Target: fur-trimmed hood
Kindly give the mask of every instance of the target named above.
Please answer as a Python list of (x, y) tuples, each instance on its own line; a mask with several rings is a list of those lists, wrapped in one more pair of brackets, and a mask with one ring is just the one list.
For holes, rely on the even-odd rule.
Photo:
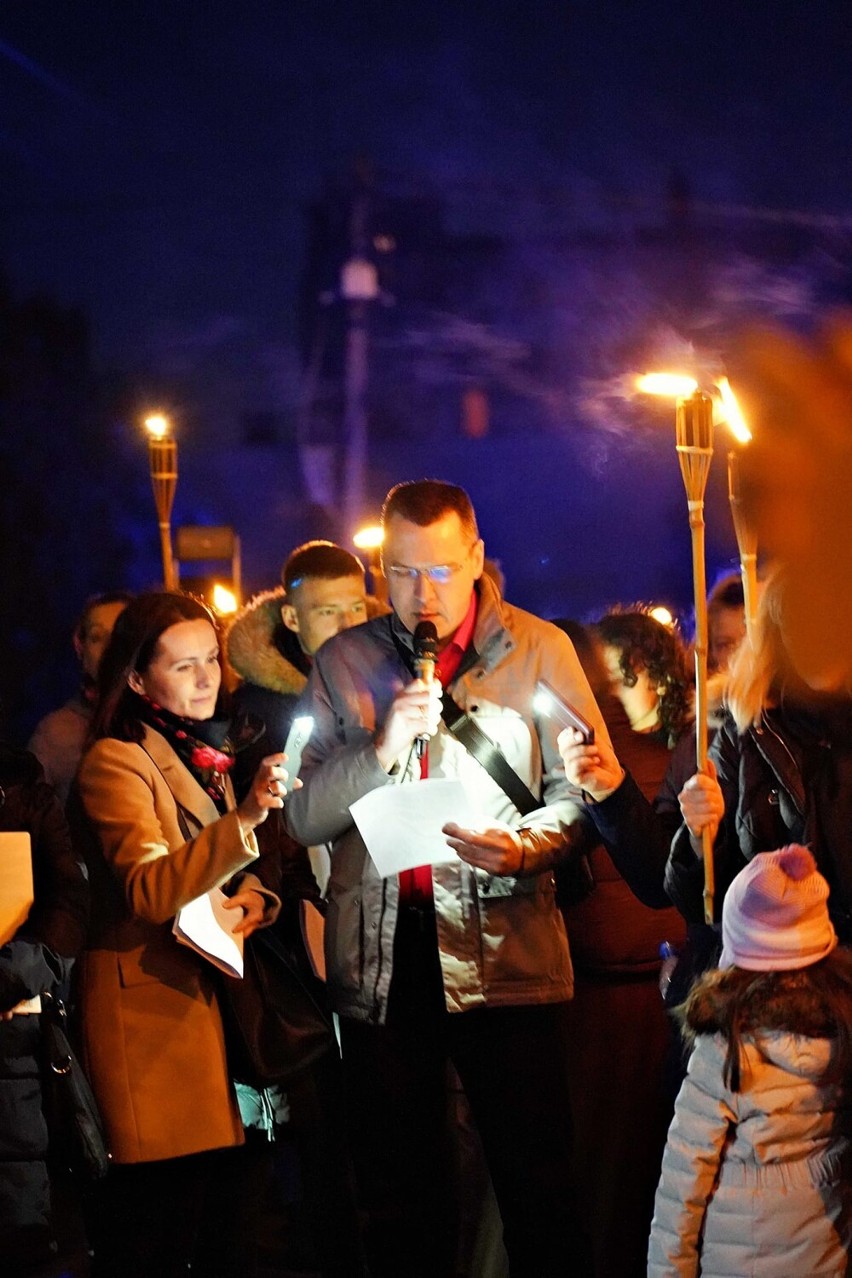
[[(312, 662), (302, 651), (296, 634), (285, 627), (281, 617), (281, 609), (285, 596), (284, 586), (255, 594), (235, 616), (226, 634), (225, 644), (228, 661), (235, 672), (245, 681), (273, 692), (298, 697), (304, 689)], [(390, 608), (373, 596), (367, 595), (367, 610), (369, 618), (388, 613)]]
[[(281, 617), (281, 607), (284, 600), (284, 586), (258, 593), (236, 614), (228, 630), (225, 641), (228, 660), (235, 671), (244, 680), (277, 693), (296, 696), (300, 695), (307, 681), (308, 659), (301, 654), (297, 637), (284, 626)], [(299, 669), (296, 663), (301, 656), (304, 669)], [(285, 654), (292, 644), (292, 659)]]
[(829, 975), (835, 974), (831, 986), (841, 991), (844, 1002), (840, 1005), (845, 1017), (852, 1009), (852, 965), (847, 954), (836, 952), (812, 967), (794, 971), (746, 972), (736, 968), (714, 970), (705, 974), (692, 990), (684, 1007), (683, 1017), (687, 1036), (725, 1031), (739, 1005), (740, 1031), (745, 1035), (754, 1031), (783, 1032), (798, 1036), (829, 1037), (837, 1033), (838, 1009), (826, 992), (826, 983), (817, 969), (830, 969)]

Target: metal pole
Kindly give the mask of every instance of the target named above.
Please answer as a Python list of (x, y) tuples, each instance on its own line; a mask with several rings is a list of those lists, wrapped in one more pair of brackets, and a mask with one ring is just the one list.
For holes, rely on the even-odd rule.
[(356, 184), (351, 203), (349, 228), (350, 258), (344, 265), (341, 278), (341, 295), (348, 308), (348, 328), (346, 344), (344, 435), (344, 462), (342, 511), (346, 538), (350, 538), (362, 519), (365, 507), (368, 446), (367, 395), (369, 376), (369, 306), (378, 294), (378, 281), (375, 266), (369, 258), (370, 202), (369, 177), (362, 167), (354, 174)]
[(354, 299), (349, 305), (349, 324), (346, 345), (345, 404), (343, 424), (344, 437), (343, 514), (345, 536), (349, 537), (362, 518), (365, 506), (368, 439), (366, 401), (369, 373), (368, 302)]

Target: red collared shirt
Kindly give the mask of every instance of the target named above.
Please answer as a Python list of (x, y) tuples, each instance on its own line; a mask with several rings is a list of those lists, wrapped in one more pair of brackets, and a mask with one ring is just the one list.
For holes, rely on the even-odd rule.
[[(452, 682), (459, 668), (465, 652), (472, 642), (478, 610), (478, 595), (474, 589), (467, 613), (448, 644), (437, 658), (435, 670), (436, 677), (444, 688)], [(427, 865), (401, 872), (399, 876), (400, 905), (426, 905), (431, 902), (433, 896), (431, 866)], [(428, 748), (421, 761), (421, 779), (428, 778)]]

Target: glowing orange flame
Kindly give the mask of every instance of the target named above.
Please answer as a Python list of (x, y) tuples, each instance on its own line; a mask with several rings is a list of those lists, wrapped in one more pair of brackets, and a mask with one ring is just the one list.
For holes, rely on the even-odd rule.
[(643, 393), (674, 398), (684, 398), (689, 396), (697, 390), (697, 383), (695, 379), (685, 374), (667, 373), (650, 373), (636, 377), (636, 389)]
[(215, 610), (220, 614), (231, 614), (237, 611), (238, 606), (238, 602), (235, 594), (222, 584), (218, 582), (214, 584), (212, 594), (212, 604)]
[(359, 549), (365, 550), (377, 548), (382, 545), (383, 539), (383, 531), (381, 526), (375, 525), (361, 528), (353, 535), (353, 544)]
[(144, 422), (144, 426), (149, 436), (153, 440), (163, 440), (169, 436), (171, 428), (168, 418), (161, 414), (153, 414), (145, 418)]
[(716, 384), (719, 391), (722, 403), (721, 420), (725, 421), (737, 441), (742, 444), (746, 444), (751, 441), (752, 435), (743, 415), (736, 397), (727, 377), (721, 377)]

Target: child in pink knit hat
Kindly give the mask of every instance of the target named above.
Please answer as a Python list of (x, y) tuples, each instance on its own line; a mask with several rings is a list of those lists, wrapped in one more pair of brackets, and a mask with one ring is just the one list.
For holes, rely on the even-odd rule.
[(827, 909), (829, 887), (807, 848), (793, 844), (778, 851), (758, 854), (732, 882), (723, 904), (721, 969), (705, 974), (693, 989), (681, 1013), (692, 1052), (668, 1136), (649, 1243), (648, 1278), (732, 1278), (748, 1274), (765, 1278), (837, 1278), (852, 1272), (852, 1191), (848, 1172), (852, 1150), (852, 1096), (846, 1083), (852, 1066), (852, 953), (840, 948)]

